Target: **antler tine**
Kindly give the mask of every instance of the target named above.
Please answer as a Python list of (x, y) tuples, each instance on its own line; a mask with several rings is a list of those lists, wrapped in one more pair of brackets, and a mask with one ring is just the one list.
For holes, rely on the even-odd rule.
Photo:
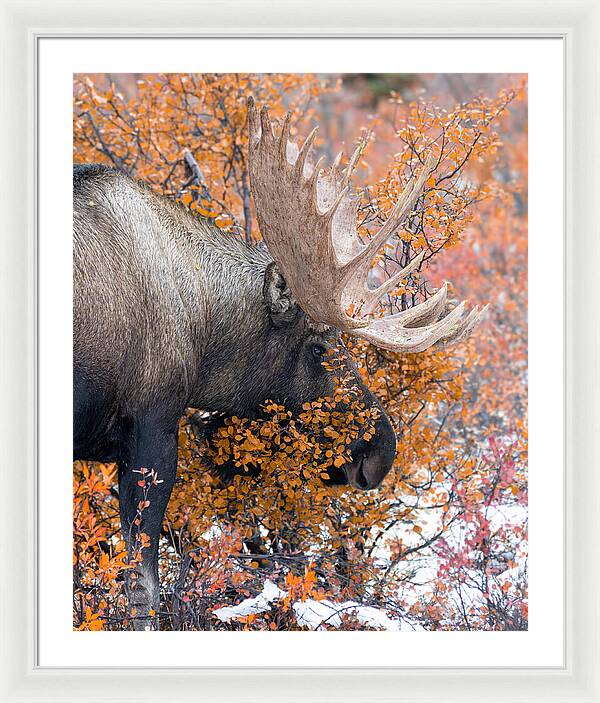
[(270, 144), (275, 139), (273, 131), (272, 123), (270, 118), (269, 111), (267, 106), (263, 106), (260, 112), (261, 134), (261, 141), (266, 144)]
[(349, 184), (353, 173), (359, 161), (361, 156), (364, 151), (371, 136), (372, 132), (369, 128), (363, 135), (359, 141), (351, 157), (345, 170), (341, 186), (343, 187)]
[(247, 103), (247, 110), (249, 130), (250, 143), (257, 142), (260, 138), (260, 130), (258, 124), (256, 105), (253, 96), (248, 96)]
[(296, 173), (300, 175), (305, 173), (306, 160), (315, 138), (319, 127), (315, 127), (307, 137), (299, 151), (295, 166)]
[(280, 137), (279, 144), (279, 151), (281, 163), (284, 163), (287, 159), (287, 148), (289, 140), (290, 131), (291, 111), (288, 111), (284, 120)]
[(332, 171), (338, 172), (339, 167), (342, 159), (344, 155), (344, 151), (340, 151), (336, 156), (333, 162), (332, 167)]
[[(403, 327), (410, 328), (415, 328), (427, 326), (437, 322), (440, 318), (441, 313), (445, 310), (447, 303), (447, 282), (425, 301), (407, 309), (384, 318), (393, 322), (402, 324)], [(464, 308), (464, 302), (458, 306)]]
[[(433, 295), (423, 302), (408, 309), (400, 313), (405, 326), (411, 328), (429, 325), (439, 320), (441, 314), (445, 311), (447, 304), (447, 298), (448, 286), (445, 281), (441, 288), (436, 291)], [(458, 305), (464, 309), (464, 302)]]
[(392, 351), (400, 351), (414, 353), (422, 351), (432, 346), (442, 339), (450, 336), (455, 330), (464, 314), (465, 303), (461, 302), (457, 307), (439, 321), (425, 326), (413, 327), (406, 327), (406, 318), (404, 314), (410, 310), (385, 317), (372, 320), (367, 327), (356, 331), (356, 334), (377, 346)]
[[(407, 271), (396, 274), (393, 281), (386, 282), (384, 286), (372, 291), (368, 288), (367, 281), (373, 260), (379, 250), (402, 223), (411, 210), (434, 166), (435, 161), (431, 155), (427, 160), (418, 178), (411, 178), (404, 188), (397, 202), (387, 220), (367, 244), (360, 248), (353, 258), (344, 264), (344, 274), (345, 284), (344, 301), (359, 297), (364, 301), (366, 314), (373, 311), (378, 300), (396, 285), (398, 280), (412, 271), (412, 267)], [(415, 266), (420, 265), (420, 260)]]
[(350, 262), (349, 266), (364, 268), (361, 261), (366, 261), (369, 267), (375, 254), (401, 224), (413, 207), (422, 190), (425, 183), (435, 165), (435, 160), (431, 154), (416, 181), (413, 177), (409, 180), (387, 220), (356, 258), (355, 262)]
[(373, 312), (379, 300), (385, 295), (396, 288), (402, 279), (406, 277), (420, 266), (425, 256), (425, 250), (415, 256), (409, 264), (393, 275), (382, 284), (372, 291), (368, 290), (362, 310), (363, 314), (367, 315)]
[(489, 308), (489, 303), (480, 310), (476, 305), (471, 311), (461, 324), (449, 337), (441, 339), (438, 343), (438, 347), (442, 348), (459, 343), (467, 339), (471, 334), (476, 326), (482, 322), (487, 316)]
[(318, 198), (317, 189), (317, 182), (319, 178), (319, 174), (323, 163), (326, 157), (321, 156), (317, 161), (313, 169), (312, 174), (308, 178), (309, 183), (313, 189), (315, 196), (315, 204)]

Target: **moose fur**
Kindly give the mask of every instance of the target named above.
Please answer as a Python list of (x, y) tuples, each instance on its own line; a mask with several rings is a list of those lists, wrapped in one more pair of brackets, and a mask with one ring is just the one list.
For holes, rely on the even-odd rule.
[[(178, 422), (188, 406), (231, 415), (251, 414), (267, 398), (283, 403), (292, 410), (333, 390), (333, 377), (321, 364), (322, 353), (338, 343), (339, 330), (312, 321), (295, 301), (265, 246), (249, 246), (241, 238), (222, 232), (210, 222), (198, 219), (184, 207), (152, 192), (149, 188), (106, 166), (74, 166), (74, 347), (74, 459), (118, 462), (121, 527), (129, 548), (137, 505), (141, 497), (138, 468), (155, 469), (161, 482), (153, 491), (150, 507), (142, 513), (141, 530), (150, 536), (151, 546), (144, 550), (135, 585), (130, 588), (130, 603), (137, 608), (136, 628), (157, 626), (149, 611), (159, 611), (158, 540), (163, 517), (176, 476)], [(382, 410), (373, 441), (352, 446), (353, 461), (337, 474), (335, 480), (365, 489), (377, 486), (390, 469), (395, 455), (395, 438), (388, 418)], [(378, 403), (347, 360), (367, 404)]]

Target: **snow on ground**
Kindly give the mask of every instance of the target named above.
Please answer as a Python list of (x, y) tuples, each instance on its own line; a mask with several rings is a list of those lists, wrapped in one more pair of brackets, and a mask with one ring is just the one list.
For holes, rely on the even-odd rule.
[(292, 605), (298, 624), (313, 630), (324, 630), (325, 626), (338, 627), (342, 625), (342, 616), (346, 614), (355, 617), (362, 625), (388, 631), (412, 630), (415, 628), (404, 625), (401, 621), (390, 618), (383, 610), (368, 606), (365, 606), (353, 601), (338, 603), (327, 600), (317, 601), (310, 599), (304, 601), (298, 601)]
[(269, 580), (266, 580), (262, 591), (257, 597), (246, 599), (237, 605), (220, 608), (213, 612), (222, 622), (227, 622), (238, 617), (242, 617), (258, 613), (269, 611), (272, 602), (287, 595), (287, 592), (281, 590)]
[[(417, 625), (392, 618), (382, 609), (363, 605), (355, 601), (338, 602), (327, 600), (308, 599), (294, 602), (292, 606), (298, 625), (314, 630), (334, 629), (341, 626), (344, 614), (354, 617), (364, 626), (390, 631), (410, 631), (421, 628)], [(428, 596), (430, 589), (430, 583), (434, 582), (439, 562), (434, 552), (406, 563), (407, 573), (411, 571), (409, 588), (406, 584), (399, 586), (398, 596), (406, 605), (417, 602), (421, 596)], [(219, 608), (213, 612), (223, 622), (229, 622), (234, 619), (269, 611), (274, 602), (287, 596), (287, 591), (281, 589), (270, 580), (266, 580), (262, 591), (257, 597), (245, 599), (237, 605)], [(527, 519), (527, 506), (488, 506), (486, 512), (493, 529), (521, 523)], [(439, 529), (441, 513), (435, 510), (429, 510), (418, 516), (420, 523), (426, 526), (425, 537)], [(447, 543), (458, 549), (464, 537), (465, 526), (458, 522), (444, 536)], [(526, 566), (526, 557), (516, 556), (517, 566), (502, 573), (504, 581), (517, 582)], [(400, 525), (396, 531), (406, 542), (417, 542), (424, 537), (408, 532)], [(386, 548), (379, 548), (375, 555), (382, 564), (389, 563), (390, 554)], [(462, 597), (467, 599), (471, 596), (475, 603), (482, 595), (463, 585)]]
[[(317, 601), (312, 599), (308, 599), (304, 601), (296, 601), (292, 606), (298, 625), (314, 630), (322, 630), (329, 626), (334, 628), (342, 626), (342, 618), (344, 614), (357, 618), (360, 623), (366, 626), (389, 631), (398, 631), (404, 629), (414, 629), (413, 627), (403, 626), (399, 620), (392, 619), (382, 610), (352, 601), (338, 603), (328, 600)], [(269, 580), (266, 580), (262, 591), (257, 597), (246, 599), (237, 605), (220, 608), (213, 612), (222, 622), (228, 622), (237, 618), (269, 611), (273, 602), (286, 596), (287, 592), (280, 589)]]

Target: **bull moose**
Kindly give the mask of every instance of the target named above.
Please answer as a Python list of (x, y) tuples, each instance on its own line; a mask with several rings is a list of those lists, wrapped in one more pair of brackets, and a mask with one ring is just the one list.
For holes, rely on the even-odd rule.
[[(160, 479), (149, 508), (142, 513), (141, 530), (151, 538), (128, 593), (137, 629), (156, 627), (159, 602), (158, 541), (162, 520), (176, 478), (178, 422), (189, 406), (227, 415), (252, 414), (267, 398), (285, 404), (291, 411), (332, 391), (334, 379), (322, 362), (325, 354), (338, 343), (341, 332), (361, 337), (380, 347), (398, 352), (417, 352), (436, 344), (466, 339), (482, 315), (476, 307), (468, 314), (463, 303), (449, 310), (446, 284), (420, 305), (383, 317), (370, 316), (379, 300), (422, 263), (422, 253), (375, 290), (366, 285), (375, 254), (407, 218), (435, 164), (431, 158), (405, 188), (387, 221), (365, 245), (360, 241), (356, 227), (357, 200), (349, 181), (361, 150), (341, 169), (341, 154), (327, 172), (307, 160), (316, 128), (299, 147), (289, 139), (291, 114), (277, 132), (265, 107), (258, 113), (252, 98), (248, 101), (250, 183), (259, 227), (266, 245), (253, 246), (192, 214), (189, 210), (114, 169), (98, 165), (74, 165), (74, 458), (118, 463), (119, 497), (122, 533), (130, 551), (133, 520), (143, 491), (138, 485), (139, 468), (154, 468)], [(333, 481), (365, 490), (377, 487), (393, 465), (396, 443), (392, 425), (372, 393), (363, 385), (349, 356), (345, 360), (366, 405), (380, 408), (374, 436), (369, 443), (359, 440), (351, 447), (352, 460), (331, 476)], [(347, 315), (351, 303), (360, 316)]]

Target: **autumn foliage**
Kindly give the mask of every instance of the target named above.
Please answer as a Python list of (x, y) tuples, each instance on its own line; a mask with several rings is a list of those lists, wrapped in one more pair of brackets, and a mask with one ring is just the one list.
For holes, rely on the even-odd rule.
[[(234, 629), (377, 628), (353, 606), (337, 619), (310, 622), (299, 617), (298, 603), (354, 603), (378, 609), (402, 629), (527, 629), (527, 89), (522, 76), (388, 76), (384, 93), (363, 76), (155, 74), (138, 76), (76, 76), (74, 87), (74, 161), (109, 163), (144, 181), (234, 235), (256, 242), (261, 238), (252, 209), (247, 170), (246, 97), (251, 94), (277, 118), (294, 109), (296, 137), (304, 135), (316, 121), (321, 125), (317, 148), (329, 157), (362, 139), (365, 151), (354, 180), (360, 192), (359, 227), (364, 237), (385, 220), (407, 180), (433, 152), (437, 165), (403, 230), (387, 244), (373, 278), (386, 277), (424, 250), (424, 263), (384, 304), (401, 310), (426, 298), (444, 279), (454, 283), (453, 296), (491, 305), (489, 318), (469, 341), (453, 348), (401, 355), (380, 350), (360, 340), (346, 340), (368, 386), (380, 399), (397, 432), (398, 448), (394, 469), (378, 491), (327, 486), (328, 471), (342, 466), (350, 443), (359, 436), (369, 441), (377, 411), (365, 408), (335, 355), (326, 360), (338, 378), (333, 396), (306, 404), (298, 415), (268, 400), (257, 418), (215, 418), (191, 408), (179, 426), (180, 467), (161, 538), (162, 627), (169, 629)], [(114, 465), (74, 464), (74, 626), (80, 629), (122, 629), (131, 627), (123, 589), (124, 573), (135, 566), (139, 553), (128, 559), (120, 532)], [(214, 612), (262, 594), (268, 579), (281, 593), (255, 612), (224, 619)], [(156, 475), (141, 475), (150, 502)], [(148, 545), (140, 534), (139, 551)]]

